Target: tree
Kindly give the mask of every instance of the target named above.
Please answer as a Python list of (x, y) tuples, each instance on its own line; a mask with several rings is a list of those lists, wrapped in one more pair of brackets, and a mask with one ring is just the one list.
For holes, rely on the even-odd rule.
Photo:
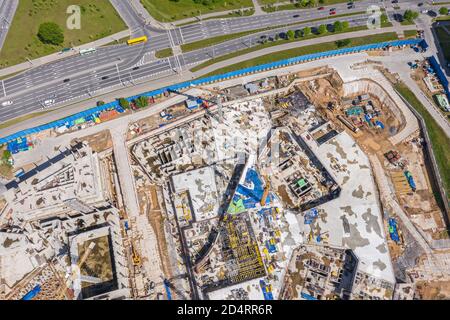
[(296, 30), (295, 33), (295, 38), (299, 38), (303, 36), (303, 34), (301, 30)]
[(408, 9), (408, 10), (405, 11), (403, 16), (404, 20), (411, 22), (412, 22), (416, 19), (417, 19), (419, 15), (418, 12), (414, 11)]
[(351, 41), (349, 40), (351, 39), (342, 39), (344, 40), (339, 40), (335, 42), (338, 48), (344, 47), (349, 45)]
[(105, 103), (104, 101), (97, 101), (97, 106), (101, 106), (106, 104)]
[(348, 21), (344, 21), (343, 20), (342, 25), (343, 30), (347, 30), (349, 27), (349, 22)]
[(148, 98), (144, 96), (142, 96), (138, 97), (135, 101), (134, 100), (136, 107), (140, 108), (144, 108), (148, 106)]
[(295, 34), (293, 30), (288, 30), (287, 33), (287, 40), (290, 40), (294, 38)]
[(449, 12), (448, 8), (444, 7), (441, 7), (439, 10), (439, 14), (442, 15), (448, 15), (448, 10)]
[(47, 22), (43, 23), (39, 26), (38, 37), (40, 41), (46, 44), (59, 45), (63, 44), (64, 40), (64, 35), (63, 31), (59, 25), (55, 23), (51, 22)]
[(312, 27), (307, 27), (303, 28), (303, 35), (306, 36), (310, 35), (312, 31), (311, 28)]
[(11, 157), (11, 152), (8, 150), (4, 150), (3, 153), (2, 158), (4, 161), (8, 161)]
[(124, 98), (120, 98), (119, 101), (119, 105), (124, 109), (129, 109), (130, 105), (128, 101), (129, 100), (127, 100)]
[(318, 27), (318, 32), (319, 34), (323, 34), (327, 32), (327, 28), (326, 25), (322, 24)]
[(387, 14), (383, 13), (382, 15), (381, 13), (380, 20), (381, 24), (383, 25), (387, 23), (388, 23), (388, 18)]
[(341, 21), (335, 21), (333, 25), (333, 28), (334, 32), (339, 32), (343, 31), (343, 26)]
[(277, 34), (276, 33), (274, 37), (275, 41), (278, 41), (280, 37), (278, 33)]

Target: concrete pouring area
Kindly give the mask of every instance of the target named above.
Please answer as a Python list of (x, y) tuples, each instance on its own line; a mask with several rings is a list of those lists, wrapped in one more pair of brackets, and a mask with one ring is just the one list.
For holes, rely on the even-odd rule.
[[(390, 57), (407, 60), (420, 58), (419, 54), (408, 49), (352, 54), (267, 71), (183, 91), (167, 93), (149, 102), (150, 108), (124, 112), (104, 121), (63, 132), (51, 131), (30, 137), (34, 149), (12, 155), (16, 178), (5, 181), (0, 204), (0, 297), (19, 299), (39, 286), (36, 299), (220, 299), (254, 300), (291, 299), (312, 300), (335, 299), (391, 299), (402, 294), (397, 292), (398, 268), (402, 265), (402, 280), (415, 284), (414, 274), (438, 274), (443, 279), (450, 277), (447, 263), (438, 264), (431, 245), (437, 241), (446, 248), (445, 222), (431, 189), (432, 176), (427, 167), (418, 121), (398, 94), (380, 66)], [(422, 248), (412, 255), (413, 243)], [(10, 268), (20, 262), (20, 268)]]

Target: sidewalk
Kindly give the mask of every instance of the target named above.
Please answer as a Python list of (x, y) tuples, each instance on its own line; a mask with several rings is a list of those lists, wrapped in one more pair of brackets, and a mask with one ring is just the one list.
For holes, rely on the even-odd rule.
[(115, 41), (130, 36), (130, 30), (125, 30), (120, 32), (92, 42), (73, 48), (73, 50), (64, 53), (58, 52), (39, 58), (26, 62), (2, 69), (0, 71), (0, 77), (4, 77), (8, 75), (17, 73), (23, 71), (65, 58), (78, 54), (79, 50), (94, 47), (99, 47)]

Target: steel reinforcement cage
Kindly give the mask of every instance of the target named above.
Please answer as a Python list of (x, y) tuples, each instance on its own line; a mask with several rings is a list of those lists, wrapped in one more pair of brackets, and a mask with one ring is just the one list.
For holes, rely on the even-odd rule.
[[(371, 44), (316, 53), (299, 56), (270, 63), (259, 65), (221, 74), (188, 81), (168, 86), (138, 95), (125, 98), (131, 102), (140, 96), (153, 97), (163, 94), (169, 90), (181, 90), (200, 85), (204, 85), (246, 75), (306, 62), (324, 58), (362, 52), (366, 51), (383, 49), (389, 47), (398, 47), (419, 45), (426, 48), (425, 40), (419, 38), (413, 39), (399, 40), (375, 43)], [(95, 107), (49, 123), (32, 128), (23, 130), (8, 136), (0, 138), (0, 145), (8, 143), (19, 138), (21, 138), (43, 131), (60, 127), (66, 125), (71, 122), (83, 117), (88, 117), (96, 113), (117, 107), (119, 101), (114, 101), (104, 105)]]

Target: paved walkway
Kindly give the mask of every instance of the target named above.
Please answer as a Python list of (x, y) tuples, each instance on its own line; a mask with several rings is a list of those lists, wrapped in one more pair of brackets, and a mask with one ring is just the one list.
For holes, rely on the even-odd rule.
[(260, 4), (259, 4), (258, 0), (252, 0), (255, 12), (254, 15), (262, 15), (267, 13), (263, 11)]
[(39, 58), (26, 62), (2, 69), (0, 71), (0, 77), (3, 77), (20, 72), (46, 64), (52, 62), (78, 54), (81, 49), (85, 49), (95, 47), (100, 47), (126, 37), (129, 37), (131, 31), (125, 30), (120, 32), (92, 42), (76, 47), (74, 47), (71, 51), (63, 53), (59, 52)]

